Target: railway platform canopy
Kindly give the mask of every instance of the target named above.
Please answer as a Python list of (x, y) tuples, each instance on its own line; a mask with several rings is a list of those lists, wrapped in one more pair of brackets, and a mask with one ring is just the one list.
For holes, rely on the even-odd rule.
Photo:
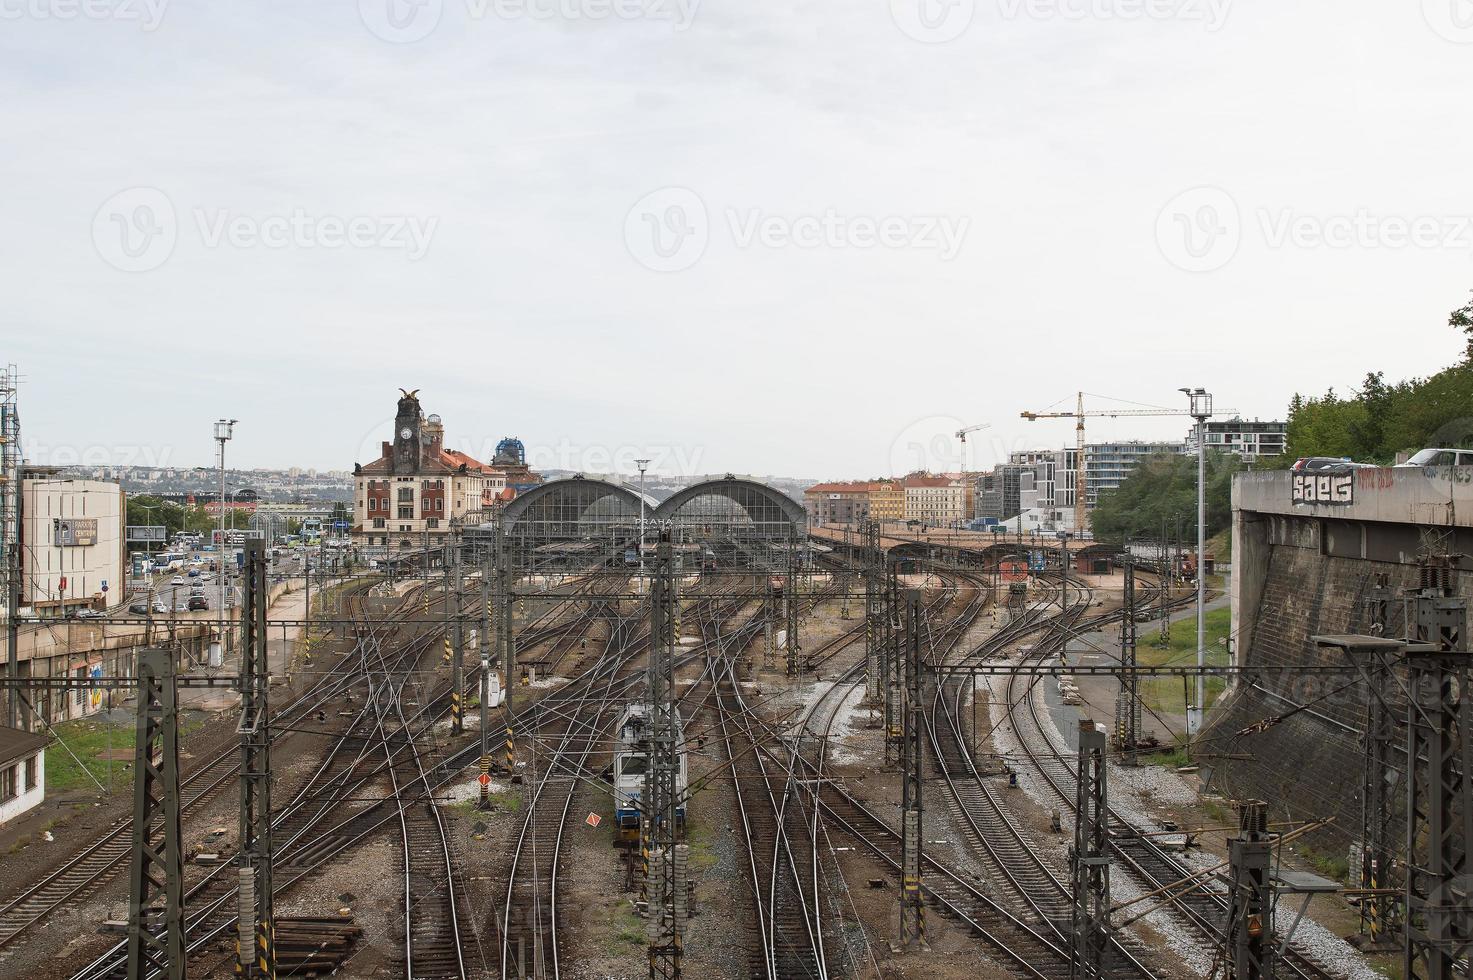
[[(681, 541), (693, 541), (709, 535), (750, 539), (783, 540), (802, 537), (806, 514), (798, 503), (776, 489), (757, 482), (729, 475), (688, 486), (661, 503), (647, 495), (643, 498), (646, 527), (669, 527)], [(580, 476), (546, 482), (511, 501), (501, 518), (509, 539), (516, 545), (535, 547), (556, 541), (609, 540), (631, 541), (637, 536), (642, 504), (638, 491), (624, 484)]]
[[(509, 544), (518, 550), (531, 551), (549, 545), (596, 541), (621, 548), (637, 540), (641, 513), (641, 498), (638, 492), (623, 484), (580, 475), (543, 483), (519, 496), (508, 504), (501, 518)], [(656, 507), (656, 502), (646, 495), (643, 508), (647, 519)]]
[[(900, 522), (889, 522), (882, 526), (879, 544), (891, 557), (898, 559), (935, 558), (994, 570), (1003, 559), (1015, 558), (1020, 554), (1040, 553), (1049, 567), (1057, 567), (1062, 553), (1067, 555), (1071, 568), (1084, 572), (1095, 571), (1097, 561), (1108, 561), (1123, 550), (1118, 546), (1088, 539), (1081, 540), (1071, 537), (1062, 542), (1055, 535), (993, 533), (984, 531), (950, 530), (913, 531)], [(864, 546), (865, 536), (857, 525), (832, 524), (809, 527), (810, 538), (841, 551)]]

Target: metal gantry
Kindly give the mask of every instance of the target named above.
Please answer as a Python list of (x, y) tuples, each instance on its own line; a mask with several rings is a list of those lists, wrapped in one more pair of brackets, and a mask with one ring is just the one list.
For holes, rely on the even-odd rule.
[(1078, 729), (1076, 815), (1074, 842), (1070, 852), (1073, 903), (1072, 916), (1071, 977), (1077, 980), (1102, 980), (1110, 975), (1109, 954), (1111, 935), (1110, 912), (1111, 907), (1106, 750), (1106, 735), (1090, 720), (1081, 718)]
[(902, 746), (902, 842), (900, 914), (900, 944), (906, 948), (926, 946), (925, 908), (922, 887), (923, 803), (922, 796), (924, 755), (922, 729), (925, 717), (921, 673), (922, 600), (920, 589), (906, 589), (903, 600), (903, 628), (901, 648), (905, 681), (904, 728)]
[(129, 980), (143, 980), (157, 974), (169, 980), (183, 980), (185, 973), (185, 945), (178, 753), (178, 702), (173, 652), (167, 649), (147, 648), (139, 652), (137, 666), (138, 688), (132, 853), (130, 876), (128, 940), (126, 955)]
[(504, 736), (505, 766), (509, 775), (515, 768), (514, 692), (517, 686), (516, 642), (513, 619), (513, 577), (510, 540), (503, 529), (497, 535), (497, 572), (495, 578), (495, 620), (494, 627), (497, 637), (498, 660), (504, 674), (504, 686), (503, 690), (505, 723)]
[[(872, 712), (879, 712), (886, 703), (884, 684), (886, 676), (886, 646), (888, 639), (889, 613), (885, 601), (888, 595), (886, 578), (884, 574), (884, 556), (879, 543), (879, 526), (876, 521), (864, 525), (865, 544), (861, 553), (866, 598), (865, 609), (866, 699)], [(887, 732), (889, 723), (889, 713), (884, 711)]]
[(1276, 959), (1274, 917), (1276, 895), (1272, 879), (1272, 854), (1273, 838), (1267, 830), (1267, 804), (1259, 800), (1248, 800), (1239, 803), (1239, 827), (1237, 836), (1229, 840), (1229, 890), (1224, 954), (1225, 980), (1273, 980)]
[(1407, 620), (1413, 631), (1407, 657), (1410, 695), (1406, 719), (1407, 796), (1404, 973), (1405, 980), (1448, 980), (1467, 975), (1469, 953), (1473, 946), (1473, 884), (1470, 880), (1467, 849), (1473, 838), (1473, 793), (1469, 792), (1473, 757), (1473, 697), (1468, 690), (1471, 658), (1466, 646), (1467, 610), (1465, 600), (1455, 595), (1452, 560), (1436, 556), (1422, 563), (1420, 588), (1413, 595)]
[(884, 646), (883, 651), (885, 747), (885, 763), (890, 763), (892, 747), (899, 750), (902, 746), (904, 727), (901, 699), (905, 682), (904, 675), (905, 639), (902, 622), (902, 605), (898, 577), (898, 564), (887, 560), (885, 570), (885, 591), (883, 605), (885, 612)]
[(1123, 586), (1123, 602), (1120, 632), (1120, 679), (1115, 708), (1116, 743), (1124, 765), (1136, 765), (1138, 758), (1142, 716), (1137, 667), (1137, 636), (1138, 632), (1136, 606), (1135, 571), (1133, 559), (1127, 556), (1122, 564)]
[(267, 615), (268, 607), (267, 564), (260, 539), (247, 540), (244, 550), (245, 584), (242, 618), (243, 636), (239, 682), (241, 700), (238, 733), (241, 745), (238, 875), (238, 931), (236, 949), (236, 976), (271, 980), (276, 976), (275, 963), (271, 821), (271, 735), (269, 725), (269, 669), (267, 645)]
[(648, 673), (651, 723), (648, 730), (648, 761), (642, 795), (642, 819), (648, 855), (647, 912), (648, 967), (650, 980), (681, 976), (685, 925), (685, 873), (687, 848), (679, 839), (677, 820), (680, 753), (674, 670), (679, 597), (670, 531), (661, 531), (656, 548), (650, 595), (650, 659)]
[(797, 676), (800, 669), (800, 658), (799, 621), (801, 613), (802, 600), (800, 586), (800, 577), (802, 569), (802, 557), (796, 537), (788, 547), (783, 601), (784, 605), (786, 672), (789, 677)]
[[(22, 458), (19, 417), (17, 408), (18, 378), (16, 367), (12, 364), (0, 369), (0, 585), (4, 590), (3, 598), (6, 612), (6, 643), (7, 677), (13, 681), (19, 679), (19, 614), (22, 586), (22, 551), (20, 529), (22, 499), (21, 476)], [(30, 725), (27, 713), (21, 710), (21, 701), (25, 695), (22, 686), (14, 683), (6, 693), (6, 726), (13, 728)]]
[(489, 721), (488, 714), (492, 697), (492, 673), (491, 650), (493, 642), (491, 629), (492, 609), (491, 603), (492, 555), (488, 548), (480, 553), (479, 598), (480, 626), (477, 635), (477, 651), (480, 657), (479, 712), (479, 746), (480, 750), (478, 783), (479, 787), (478, 807), (484, 811), (490, 808), (489, 788), (491, 763), (489, 739)]
[[(1375, 946), (1393, 939), (1402, 928), (1402, 911), (1400, 897), (1392, 894), (1397, 844), (1396, 833), (1404, 816), (1403, 799), (1397, 792), (1403, 776), (1395, 751), (1397, 715), (1395, 686), (1382, 682), (1391, 675), (1391, 662), (1386, 650), (1370, 650), (1360, 665), (1367, 680), (1366, 712), (1363, 757), (1360, 883), (1371, 892), (1360, 900), (1361, 929)], [(1368, 636), (1387, 636), (1392, 595), (1386, 574), (1380, 575), (1363, 605)]]
[(452, 617), (451, 637), (453, 648), (451, 670), (451, 733), (458, 736), (464, 732), (464, 675), (465, 631), (464, 618), (461, 612), (461, 598), (464, 587), (459, 543), (457, 538), (452, 534), (451, 559), (451, 592), (447, 605)]

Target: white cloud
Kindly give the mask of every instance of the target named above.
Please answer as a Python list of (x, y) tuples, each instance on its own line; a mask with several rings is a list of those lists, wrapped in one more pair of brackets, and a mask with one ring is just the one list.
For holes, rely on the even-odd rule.
[[(1177, 386), (1202, 383), (1248, 414), (1279, 415), (1293, 390), (1344, 389), (1372, 368), (1398, 377), (1435, 370), (1461, 346), (1444, 321), (1473, 284), (1466, 250), (1274, 247), (1258, 230), (1257, 214), (1418, 216), (1470, 214), (1464, 170), (1473, 136), (1459, 126), (1468, 49), (1433, 29), (1415, 3), (1235, 0), (1214, 31), (1185, 18), (1043, 16), (1057, 6), (978, 0), (956, 37), (932, 44), (906, 33), (891, 4), (846, 0), (779, 5), (703, 0), (683, 25), (658, 18), (475, 17), (465, 0), (445, 0), (433, 31), (408, 43), (387, 43), (366, 27), (355, 5), (229, 4), (170, 5), (152, 32), (114, 19), (9, 19), (0, 42), (6, 207), (0, 211), (0, 262), (6, 270), (5, 353), (24, 367), (26, 430), (57, 442), (138, 444), (140, 431), (202, 463), (209, 459), (208, 422), (222, 413), (242, 418), (235, 454), (245, 462), (347, 465), (365, 421), (381, 417), (400, 384), (419, 388), (455, 435), (698, 446), (709, 468), (856, 476), (879, 470), (894, 439), (922, 417), (992, 420), (997, 439), (1064, 443), (1073, 433), (1016, 417), (1079, 389), (1173, 405)], [(431, 245), (416, 262), (395, 249), (209, 247), (187, 222), (158, 267), (126, 273), (100, 257), (92, 236), (99, 207), (129, 188), (157, 188), (181, 214), (417, 217), (436, 222)], [(949, 262), (927, 249), (739, 247), (723, 216), (758, 213), (788, 224), (832, 212), (861, 223), (896, 215), (965, 218), (966, 238)], [(1227, 191), (1248, 223), (1236, 252), (1217, 269), (1189, 272), (1164, 258), (1156, 236), (1163, 207), (1198, 186)], [(697, 263), (655, 272), (630, 256), (625, 221), (640, 199), (667, 187), (690, 188), (718, 223)], [(1100, 423), (1099, 435), (1181, 435), (1177, 419)]]

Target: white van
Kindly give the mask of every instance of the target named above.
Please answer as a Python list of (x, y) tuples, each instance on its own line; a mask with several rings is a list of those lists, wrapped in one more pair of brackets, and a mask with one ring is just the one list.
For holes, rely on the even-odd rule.
[(1405, 462), (1396, 466), (1403, 467), (1458, 466), (1464, 466), (1473, 465), (1473, 450), (1466, 450), (1443, 448), (1427, 448), (1418, 452)]

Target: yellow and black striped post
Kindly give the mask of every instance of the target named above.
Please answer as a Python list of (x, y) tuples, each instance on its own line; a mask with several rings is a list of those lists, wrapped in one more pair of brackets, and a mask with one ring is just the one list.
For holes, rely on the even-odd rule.
[(505, 756), (507, 773), (511, 773), (514, 769), (515, 759), (515, 753), (514, 734), (512, 725), (508, 722), (505, 729)]
[(650, 859), (650, 836), (648, 822), (641, 813), (640, 847), (641, 861), (640, 890), (640, 902), (648, 902), (649, 897)]
[(260, 922), (258, 932), (258, 975), (266, 980), (276, 980), (276, 966), (274, 936), (274, 923), (268, 918), (263, 918)]

